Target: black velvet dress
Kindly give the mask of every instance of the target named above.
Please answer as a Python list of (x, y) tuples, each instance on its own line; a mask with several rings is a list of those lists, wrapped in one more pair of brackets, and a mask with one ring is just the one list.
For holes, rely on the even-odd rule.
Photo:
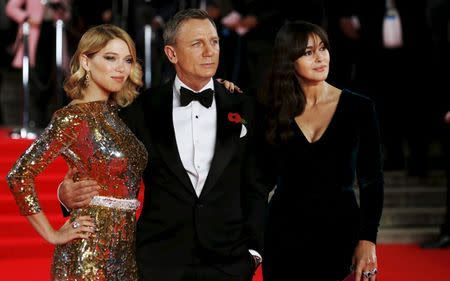
[[(268, 220), (263, 261), (264, 281), (303, 280), (342, 280), (350, 271), (352, 255), (358, 240), (367, 240), (375, 242), (383, 205), (383, 183), (382, 160), (379, 128), (373, 102), (368, 98), (343, 89), (335, 112), (329, 125), (321, 138), (312, 143), (308, 141), (293, 119), (292, 126), (294, 137), (275, 148), (271, 149), (277, 168), (272, 170), (277, 177), (277, 187), (271, 199)], [(358, 203), (354, 190), (355, 185), (359, 186), (360, 195)]]

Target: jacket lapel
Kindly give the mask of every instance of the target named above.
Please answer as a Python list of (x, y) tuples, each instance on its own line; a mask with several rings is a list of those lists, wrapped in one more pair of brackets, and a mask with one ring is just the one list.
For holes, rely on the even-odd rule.
[(228, 114), (231, 112), (239, 112), (239, 104), (237, 103), (238, 99), (233, 98), (231, 94), (226, 92), (222, 85), (215, 82), (215, 96), (217, 112), (217, 131), (215, 149), (213, 158), (208, 175), (201, 193), (200, 198), (209, 192), (214, 186), (225, 168), (232, 158), (237, 145), (241, 127), (240, 124), (233, 123), (228, 120)]
[(153, 107), (157, 114), (151, 114), (155, 120), (147, 120), (155, 124), (160, 124), (156, 126), (157, 130), (153, 133), (155, 140), (154, 144), (161, 153), (161, 157), (166, 163), (169, 168), (191, 193), (196, 196), (192, 184), (180, 158), (175, 136), (173, 121), (173, 115), (172, 110), (173, 106), (173, 90), (172, 92), (173, 81), (165, 85), (161, 92), (155, 93), (159, 95), (160, 99), (157, 103), (158, 106)]

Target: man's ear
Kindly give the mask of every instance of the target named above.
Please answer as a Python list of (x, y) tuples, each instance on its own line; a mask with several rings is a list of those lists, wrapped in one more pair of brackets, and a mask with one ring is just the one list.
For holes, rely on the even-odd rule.
[(87, 72), (89, 72), (89, 59), (85, 54), (81, 54), (79, 58), (79, 61), (82, 68)]
[(175, 49), (171, 46), (167, 45), (164, 47), (164, 51), (167, 57), (172, 64), (178, 63), (177, 62), (176, 52)]

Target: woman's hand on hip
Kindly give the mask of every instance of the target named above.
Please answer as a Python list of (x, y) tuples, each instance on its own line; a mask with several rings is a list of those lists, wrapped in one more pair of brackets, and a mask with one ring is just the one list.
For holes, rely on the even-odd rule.
[(56, 245), (60, 244), (64, 244), (72, 240), (77, 239), (87, 239), (92, 236), (95, 236), (96, 229), (92, 218), (88, 216), (81, 216), (73, 220), (73, 219), (67, 220), (64, 224), (59, 230), (55, 230), (49, 239), (49, 242)]

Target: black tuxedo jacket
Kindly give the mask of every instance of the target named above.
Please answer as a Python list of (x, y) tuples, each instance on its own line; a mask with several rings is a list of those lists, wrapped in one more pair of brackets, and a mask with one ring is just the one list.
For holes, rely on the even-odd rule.
[[(200, 259), (202, 263), (208, 263), (230, 274), (236, 274), (242, 271), (237, 261), (250, 258), (248, 250), (253, 249), (262, 253), (263, 234), (266, 211), (268, 188), (260, 181), (262, 177), (258, 164), (263, 163), (256, 158), (265, 156), (258, 154), (260, 137), (256, 133), (255, 107), (252, 99), (242, 94), (231, 94), (220, 84), (215, 82), (215, 97), (217, 109), (217, 137), (214, 154), (209, 173), (200, 196), (198, 198), (182, 163), (177, 149), (172, 116), (173, 80), (158, 89), (151, 89), (144, 92), (124, 113), (123, 118), (139, 139), (143, 141), (148, 151), (149, 159), (144, 176), (145, 191), (143, 208), (137, 224), (137, 260), (144, 280), (176, 280), (184, 266)], [(229, 113), (238, 113), (245, 121), (247, 133), (244, 137), (240, 137), (242, 123), (236, 123), (229, 120)]]

